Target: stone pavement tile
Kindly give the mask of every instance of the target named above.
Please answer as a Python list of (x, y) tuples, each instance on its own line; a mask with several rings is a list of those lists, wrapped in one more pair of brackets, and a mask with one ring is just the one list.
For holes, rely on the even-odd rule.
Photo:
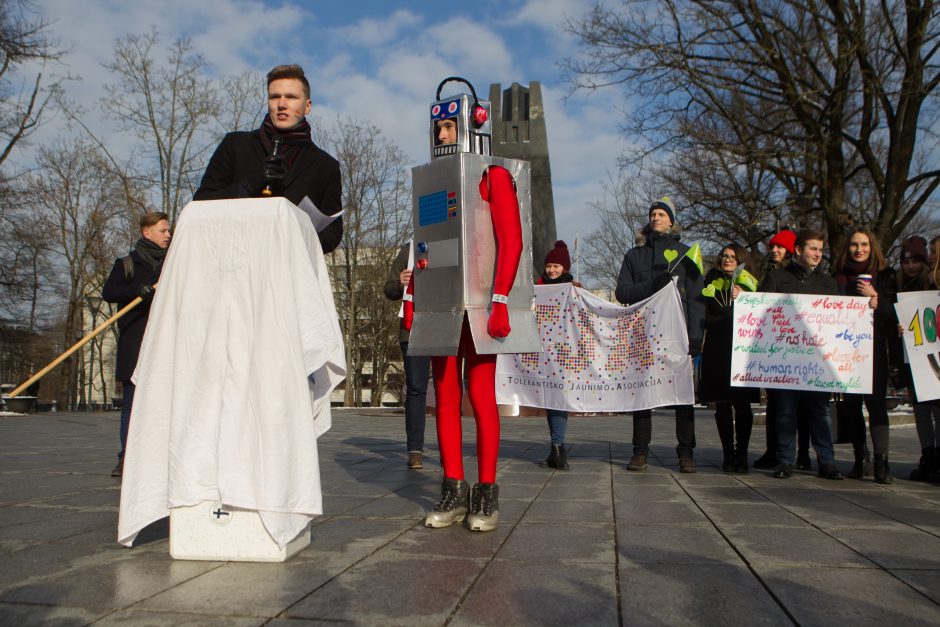
[[(376, 496), (346, 495), (337, 495), (323, 494), (323, 507), (324, 517), (329, 517), (344, 514), (349, 511), (380, 497)], [(323, 516), (314, 519), (314, 524), (318, 524), (324, 520)]]
[(824, 566), (850, 568), (875, 568), (873, 563), (823, 532), (808, 525), (791, 527), (756, 527), (734, 526), (726, 527), (721, 530), (750, 564), (797, 566)]
[(148, 627), (252, 627), (272, 624), (261, 618), (230, 615), (208, 616), (131, 608), (113, 612), (94, 623), (95, 627), (134, 626), (144, 625)]
[(160, 592), (220, 566), (219, 562), (172, 561), (167, 554), (146, 553), (138, 555), (126, 550), (123, 555), (106, 563), (88, 567), (77, 565), (65, 572), (20, 586), (8, 588), (0, 593), (0, 601), (7, 602), (62, 605), (100, 610), (117, 609), (127, 607)]
[(502, 491), (499, 498), (499, 524), (515, 524), (524, 516), (533, 504), (532, 499), (518, 499), (504, 498)]
[(611, 482), (609, 467), (606, 472), (589, 472), (555, 471), (552, 475), (549, 481), (549, 485), (556, 486), (605, 486), (609, 489)]
[(733, 564), (738, 565), (742, 562), (723, 537), (712, 527), (656, 526), (629, 526), (617, 524), (617, 540), (621, 557), (621, 564), (639, 564), (650, 563), (682, 565), (695, 564)]
[(366, 517), (397, 518), (416, 520), (424, 516), (427, 510), (434, 505), (435, 501), (427, 499), (421, 501), (394, 493), (370, 501), (360, 506), (345, 512), (343, 516)]
[(834, 496), (830, 500), (816, 502), (811, 505), (788, 505), (787, 508), (797, 515), (809, 522), (821, 528), (829, 529), (834, 528), (856, 528), (887, 529), (897, 526), (896, 522), (882, 515)]
[(805, 526), (805, 522), (782, 507), (768, 502), (760, 503), (716, 502), (700, 502), (699, 504), (714, 524), (721, 528), (733, 525), (762, 526)]
[(311, 530), (311, 544), (292, 559), (317, 559), (321, 553), (329, 552), (342, 553), (350, 564), (367, 556), (393, 540), (415, 524), (419, 520), (396, 520), (341, 517), (336, 517), (325, 521)]
[(658, 485), (649, 485), (615, 484), (612, 489), (615, 501), (622, 502), (638, 501), (643, 502), (655, 500), (660, 501), (689, 501), (689, 497), (685, 490), (674, 482)]
[(634, 486), (667, 487), (672, 488), (677, 486), (676, 482), (672, 474), (662, 468), (658, 468), (651, 465), (646, 471), (638, 472), (626, 470), (625, 465), (628, 460), (623, 462), (625, 464), (613, 468), (612, 475), (612, 482), (615, 487), (622, 486)]
[(329, 483), (321, 482), (321, 486), (324, 496), (329, 495), (356, 496), (366, 496), (377, 498), (389, 493), (391, 491), (385, 486), (381, 486), (353, 479), (347, 479), (344, 481), (336, 481)]
[(691, 498), (700, 503), (734, 503), (765, 504), (769, 501), (759, 491), (747, 486), (738, 485), (734, 487), (725, 487), (727, 486), (716, 487), (686, 486), (686, 490)]
[(68, 515), (72, 512), (65, 508), (51, 507), (38, 504), (36, 505), (13, 505), (0, 508), (0, 529), (7, 526), (16, 525), (27, 523), (33, 523), (41, 520)]
[(444, 623), (486, 562), (479, 560), (448, 558), (405, 557), (396, 551), (384, 551), (350, 568), (324, 585), (308, 586), (312, 592), (280, 614), (280, 618), (314, 618), (323, 620), (346, 621), (362, 624), (393, 625), (440, 625)]
[(113, 487), (115, 479), (105, 475), (40, 474), (32, 473), (27, 475), (3, 472), (0, 476), (0, 506), (33, 502), (41, 502), (51, 498), (68, 495), (77, 494), (88, 489)]
[(109, 509), (117, 513), (120, 501), (120, 486), (116, 485), (108, 488), (100, 488), (84, 489), (80, 493), (57, 496), (52, 498), (31, 502), (51, 506), (62, 506), (88, 508)]
[(940, 606), (909, 587), (885, 571), (878, 569), (802, 568), (758, 567), (756, 571), (771, 591), (789, 611), (798, 624), (824, 627), (828, 626), (837, 627), (870, 625), (874, 626), (893, 625), (936, 625), (940, 616)]
[[(518, 484), (512, 482), (511, 478), (505, 481), (498, 475), (497, 480), (500, 489), (499, 494), (500, 503), (505, 499), (511, 498), (517, 500), (532, 501), (544, 490), (545, 484), (527, 483)], [(436, 486), (434, 498), (428, 502), (428, 508), (432, 507), (440, 498), (440, 489)]]
[(519, 562), (507, 560), (495, 560), (489, 564), (462, 603), (450, 624), (454, 626), (481, 625), (545, 626), (550, 625), (618, 625), (616, 574), (613, 564), (554, 562)]
[(498, 553), (498, 558), (516, 561), (535, 561), (548, 562), (562, 560), (573, 560), (582, 562), (615, 563), (614, 524), (593, 524), (589, 523), (561, 524), (524, 523), (516, 526)]
[(277, 614), (334, 577), (348, 566), (348, 561), (344, 562), (323, 555), (319, 561), (312, 558), (300, 559), (296, 557), (282, 563), (230, 562), (151, 597), (134, 607), (144, 609), (210, 615), (228, 615), (269, 617)]
[(641, 565), (627, 564), (620, 567), (620, 582), (623, 625), (793, 625), (790, 620), (749, 570), (742, 565), (718, 564), (687, 564), (681, 565), (645, 564)]
[(71, 571), (79, 567), (87, 567), (105, 563), (120, 558), (125, 549), (115, 542), (112, 548), (98, 550), (90, 554), (86, 545), (37, 544), (3, 555), (0, 570), (0, 590), (19, 585), (30, 583)]
[(611, 500), (610, 484), (580, 485), (559, 485), (552, 483), (548, 483), (538, 495), (539, 501), (591, 501), (601, 503), (610, 504)]
[(404, 558), (421, 556), (426, 557), (472, 559), (489, 559), (499, 550), (513, 529), (513, 524), (503, 524), (501, 510), (500, 523), (494, 531), (483, 533), (471, 532), (465, 525), (456, 523), (446, 528), (434, 529), (423, 526), (420, 522), (415, 525), (386, 545), (382, 550), (399, 554)]
[(891, 569), (891, 573), (940, 605), (940, 570), (915, 570)]
[(668, 501), (651, 501), (635, 499), (616, 501), (616, 519), (618, 524), (636, 526), (663, 525), (709, 525), (707, 518), (697, 506), (686, 498), (682, 500)]
[(678, 483), (687, 489), (702, 488), (738, 488), (742, 485), (736, 476), (721, 472), (717, 472), (707, 469), (699, 470), (698, 472), (686, 474), (678, 472), (676, 464), (676, 470), (672, 472)]
[(584, 521), (593, 522), (613, 522), (613, 513), (610, 503), (602, 503), (591, 501), (544, 501), (540, 499), (532, 503), (521, 520), (528, 523), (543, 522), (555, 523), (568, 522), (575, 523)]
[(87, 531), (99, 529), (107, 529), (116, 530), (117, 516), (117, 511), (92, 512), (70, 511), (67, 516), (41, 519), (36, 521), (3, 527), (0, 527), (0, 541), (18, 540), (23, 541), (39, 541), (44, 542), (71, 537)]
[(97, 618), (102, 616), (105, 612), (94, 612), (85, 608), (43, 605), (24, 605), (0, 602), (0, 624), (11, 626), (41, 625), (45, 627), (71, 627), (90, 624)]
[(831, 531), (832, 535), (882, 567), (888, 569), (927, 569), (940, 571), (940, 538), (908, 527), (897, 529), (838, 529)]

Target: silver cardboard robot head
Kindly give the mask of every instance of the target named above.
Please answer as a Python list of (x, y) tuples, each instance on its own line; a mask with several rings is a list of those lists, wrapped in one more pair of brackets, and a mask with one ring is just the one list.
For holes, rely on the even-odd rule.
[[(487, 156), (491, 155), (491, 140), (490, 103), (486, 101), (479, 101), (471, 84), (463, 78), (449, 76), (438, 85), (436, 100), (430, 107), (430, 143), (432, 160), (461, 153), (473, 153)], [(442, 100), (440, 96), (442, 86), (451, 81), (463, 82), (470, 88), (471, 94), (462, 93)]]

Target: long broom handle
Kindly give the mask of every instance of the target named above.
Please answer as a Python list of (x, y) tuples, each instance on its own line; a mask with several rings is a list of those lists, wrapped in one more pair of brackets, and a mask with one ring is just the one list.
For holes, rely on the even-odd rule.
[(138, 296), (103, 323), (56, 358), (46, 366), (10, 393), (8, 397), (12, 398), (17, 396), (63, 361), (98, 335), (120, 318), (143, 301), (143, 298)]

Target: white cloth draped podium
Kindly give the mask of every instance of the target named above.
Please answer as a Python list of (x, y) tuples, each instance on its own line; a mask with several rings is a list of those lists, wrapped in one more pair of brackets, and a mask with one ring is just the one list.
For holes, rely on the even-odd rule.
[(192, 202), (182, 211), (154, 299), (135, 375), (136, 389), (126, 453), (120, 507), (118, 542), (130, 546), (141, 528), (168, 515), (170, 509), (210, 501), (258, 512), (270, 536), (282, 547), (302, 531), (312, 518), (323, 513), (316, 438), (331, 427), (329, 393), (345, 377), (344, 347), (325, 261), (316, 232), (305, 213), (283, 198)]

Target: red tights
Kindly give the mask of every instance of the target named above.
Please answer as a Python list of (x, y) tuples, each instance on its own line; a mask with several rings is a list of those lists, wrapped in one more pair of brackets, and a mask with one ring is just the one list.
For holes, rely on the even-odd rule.
[(458, 354), (453, 356), (432, 357), (432, 363), (437, 407), (436, 423), (441, 460), (446, 478), (464, 480), (462, 453), (461, 411), (462, 387), (459, 364), (464, 361), (467, 372), (469, 397), (475, 417), (477, 437), (478, 479), (480, 483), (495, 483), (500, 433), (500, 426), (495, 395), (495, 377), (496, 355), (480, 355), (476, 353), (469, 330), (465, 325)]

